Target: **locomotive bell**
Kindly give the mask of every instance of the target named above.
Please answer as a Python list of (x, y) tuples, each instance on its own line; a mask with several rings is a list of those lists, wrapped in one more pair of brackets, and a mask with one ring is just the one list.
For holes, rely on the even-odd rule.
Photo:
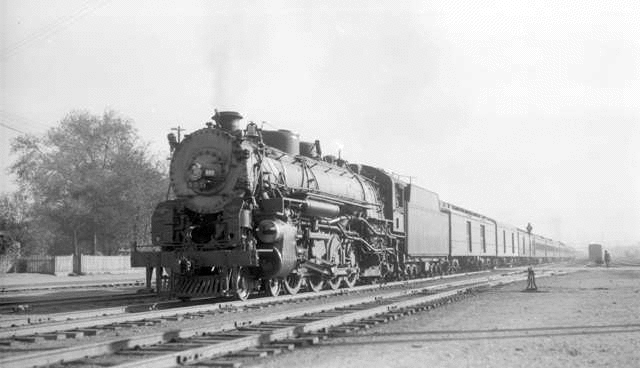
[(245, 136), (248, 138), (250, 138), (254, 139), (259, 137), (258, 133), (258, 129), (256, 124), (252, 122), (247, 125), (246, 130)]

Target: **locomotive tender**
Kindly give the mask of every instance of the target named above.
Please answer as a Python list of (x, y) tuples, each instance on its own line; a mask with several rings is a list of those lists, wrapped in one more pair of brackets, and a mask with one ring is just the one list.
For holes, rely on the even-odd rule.
[(174, 135), (168, 135), (172, 151), (170, 175), (173, 198), (158, 204), (152, 219), (152, 247), (146, 251), (137, 248), (132, 255), (132, 265), (166, 270), (168, 276), (159, 291), (167, 291), (180, 298), (200, 296), (233, 295), (245, 300), (253, 291), (263, 291), (276, 296), (282, 288), (293, 295), (305, 286), (316, 292), (324, 288), (352, 287), (359, 282), (405, 278), (497, 264), (538, 262), (570, 258), (573, 252), (564, 245), (440, 200), (437, 194), (405, 181), (385, 170), (366, 165), (352, 164), (332, 156), (322, 156), (320, 142), (299, 142), (297, 135), (285, 130), (271, 131), (259, 129), (253, 122), (242, 128), (240, 113), (216, 111), (212, 122), (178, 142)]

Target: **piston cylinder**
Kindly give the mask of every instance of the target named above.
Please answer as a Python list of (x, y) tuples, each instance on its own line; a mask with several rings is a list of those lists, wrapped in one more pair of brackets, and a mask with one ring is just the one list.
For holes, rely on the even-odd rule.
[(257, 231), (257, 237), (263, 243), (260, 245), (262, 250), (259, 254), (263, 277), (270, 278), (282, 278), (289, 274), (295, 267), (297, 263), (296, 243), (297, 227), (278, 219), (268, 219), (260, 222)]

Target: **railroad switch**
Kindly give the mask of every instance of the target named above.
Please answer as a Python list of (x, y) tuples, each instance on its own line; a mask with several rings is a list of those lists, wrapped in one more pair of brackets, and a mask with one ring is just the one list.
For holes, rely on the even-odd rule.
[(529, 267), (528, 270), (527, 286), (525, 291), (537, 291), (537, 287), (535, 281), (535, 275), (534, 271), (532, 267)]

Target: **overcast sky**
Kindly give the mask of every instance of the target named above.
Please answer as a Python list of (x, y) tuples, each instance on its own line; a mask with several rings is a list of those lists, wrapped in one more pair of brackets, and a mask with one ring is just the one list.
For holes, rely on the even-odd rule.
[[(448, 1), (319, 1), (314, 5), (301, 1), (227, 2), (197, 1), (12, 1), (0, 1), (1, 94), (0, 104), (0, 168), (4, 171), (10, 164), (8, 143), (21, 132), (42, 133), (73, 109), (85, 109), (100, 115), (107, 107), (128, 116), (156, 152), (167, 155), (166, 133), (178, 123), (190, 131), (200, 128), (216, 108), (237, 110), (249, 119), (298, 132), (307, 140), (321, 139), (325, 153), (336, 153), (340, 146), (346, 160), (376, 165), (414, 178), (417, 183), (440, 194), (442, 199), (521, 227), (531, 221), (534, 231), (582, 247), (591, 240), (612, 244), (640, 242), (640, 6), (638, 0), (622, 1)], [(15, 190), (11, 177), (1, 175), (0, 191)]]

